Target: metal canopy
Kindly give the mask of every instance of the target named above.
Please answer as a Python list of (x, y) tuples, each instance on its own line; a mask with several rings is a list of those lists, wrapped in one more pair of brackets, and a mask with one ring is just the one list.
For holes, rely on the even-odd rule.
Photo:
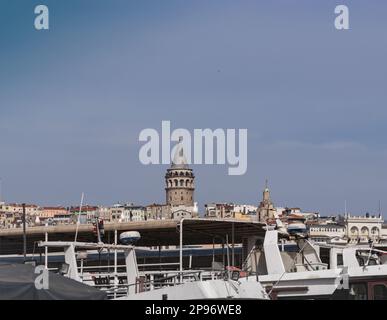
[[(227, 236), (230, 244), (234, 238), (234, 243), (241, 243), (244, 238), (252, 236), (264, 237), (265, 232), (263, 223), (229, 219), (227, 220), (198, 218), (200, 219), (184, 219), (183, 224), (183, 245), (193, 245), (219, 243), (225, 242)], [(138, 231), (141, 235), (141, 239), (136, 246), (179, 245), (180, 241), (180, 221), (170, 220), (154, 220), (150, 221), (119, 223), (105, 223), (104, 243), (114, 243), (114, 231), (116, 230), (120, 233), (126, 231)], [(65, 226), (43, 227), (33, 227), (27, 228), (27, 253), (39, 253), (37, 243), (45, 240), (45, 235), (47, 232), (49, 241), (74, 241), (76, 228), (76, 225), (63, 225)], [(23, 250), (23, 234), (22, 229), (10, 229), (6, 230), (0, 230), (0, 255), (15, 254), (22, 254)], [(78, 231), (78, 236), (77, 240), (80, 242), (96, 242), (92, 225), (80, 225)]]

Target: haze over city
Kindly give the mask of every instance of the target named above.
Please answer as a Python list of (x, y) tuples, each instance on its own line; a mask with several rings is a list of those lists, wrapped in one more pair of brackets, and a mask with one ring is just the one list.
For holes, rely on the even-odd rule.
[(172, 128), (248, 129), (248, 170), (244, 176), (229, 176), (225, 165), (192, 165), (196, 178), (195, 196), (201, 210), (207, 202), (259, 203), (267, 177), (274, 203), (279, 206), (295, 206), (325, 214), (343, 213), (346, 199), (348, 211), (358, 214), (377, 213), (379, 199), (383, 202), (387, 193), (386, 94), (385, 82), (387, 45), (385, 41), (387, 3), (378, 1), (349, 1), (351, 9), (351, 28), (346, 33), (338, 32), (333, 27), (335, 1), (314, 2), (298, 1), (297, 7), (287, 1), (184, 1), (155, 2), (151, 1), (92, 1), (47, 1), (50, 11), (50, 31), (38, 33), (33, 27), (33, 7), (39, 3), (33, 0), (30, 7), (21, 5), (22, 1), (7, 1), (0, 13), (0, 36), (2, 43), (0, 54), (0, 175), (2, 182), (2, 197), (8, 202), (24, 202), (45, 205), (77, 205), (84, 191), (87, 203), (110, 205), (119, 201), (146, 205), (165, 201), (165, 165), (143, 166), (137, 157), (141, 146), (137, 136), (145, 127), (160, 130), (163, 119), (171, 121)]

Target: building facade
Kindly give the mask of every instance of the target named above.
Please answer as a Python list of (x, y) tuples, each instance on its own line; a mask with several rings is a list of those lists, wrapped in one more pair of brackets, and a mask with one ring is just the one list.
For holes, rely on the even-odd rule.
[(372, 216), (367, 213), (366, 216), (352, 216), (348, 213), (344, 218), (346, 229), (346, 236), (349, 240), (350, 243), (367, 243), (371, 240), (374, 241), (380, 239), (384, 233), (382, 229), (383, 223), (384, 221), (381, 215), (377, 216)]

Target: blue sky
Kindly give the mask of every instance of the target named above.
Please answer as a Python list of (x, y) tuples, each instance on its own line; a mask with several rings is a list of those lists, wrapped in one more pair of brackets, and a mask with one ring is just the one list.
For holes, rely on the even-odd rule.
[[(346, 200), (350, 211), (358, 214), (377, 211), (379, 199), (386, 205), (387, 183), (386, 103), (387, 47), (387, 3), (383, 1), (253, 1), (209, 0), (126, 1), (47, 0), (41, 1), (1, 0), (0, 24), (0, 176), (3, 181), (3, 196), (7, 201), (34, 202), (39, 204), (66, 205), (78, 203), (81, 192), (85, 192), (87, 203), (106, 204), (128, 201), (143, 204), (164, 201), (164, 177), (166, 166), (143, 166), (138, 159), (140, 131), (145, 128), (161, 129), (161, 120), (170, 120), (173, 128), (248, 128), (248, 173), (243, 176), (227, 176), (227, 166), (194, 166), (197, 179), (196, 199), (202, 208), (205, 202), (224, 201), (258, 204), (265, 179), (269, 178), (274, 204), (300, 207), (328, 214), (342, 212)], [(343, 2), (350, 8), (350, 31), (337, 31), (334, 27), (334, 7)], [(47, 4), (50, 11), (50, 31), (36, 31), (33, 26), (35, 5)]]

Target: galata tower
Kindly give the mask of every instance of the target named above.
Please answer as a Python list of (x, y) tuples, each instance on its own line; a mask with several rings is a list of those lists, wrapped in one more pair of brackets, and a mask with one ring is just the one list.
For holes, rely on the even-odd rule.
[(181, 206), (194, 207), (194, 193), (195, 187), (194, 183), (195, 177), (193, 173), (193, 170), (189, 168), (184, 152), (182, 147), (176, 149), (177, 150), (174, 156), (171, 167), (167, 171), (165, 178), (166, 186), (166, 203), (172, 207), (175, 206)]

